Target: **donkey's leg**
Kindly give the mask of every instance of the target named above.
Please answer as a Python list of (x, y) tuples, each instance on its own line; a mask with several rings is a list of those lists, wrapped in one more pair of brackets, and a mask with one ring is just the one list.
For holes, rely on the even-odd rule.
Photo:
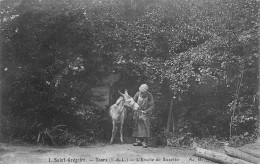
[(112, 127), (113, 125), (112, 131), (110, 143), (112, 144), (114, 140), (114, 134), (116, 126), (115, 128), (115, 123), (116, 122), (112, 121)]
[(110, 143), (112, 144), (114, 140), (117, 130), (116, 122), (115, 121), (111, 122), (113, 123), (113, 126), (111, 139)]
[(125, 119), (126, 113), (125, 108), (121, 115), (120, 122), (120, 140), (123, 145), (124, 140), (123, 142), (123, 127)]
[(123, 145), (124, 140), (123, 142), (123, 128), (124, 120), (122, 120), (120, 124), (120, 140)]

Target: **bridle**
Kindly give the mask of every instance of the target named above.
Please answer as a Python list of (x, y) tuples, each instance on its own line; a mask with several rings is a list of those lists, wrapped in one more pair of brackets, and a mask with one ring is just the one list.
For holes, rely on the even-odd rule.
[(132, 110), (136, 102), (133, 101), (132, 105), (130, 105), (130, 106)]
[[(132, 104), (130, 104), (130, 108), (133, 109), (135, 104), (137, 103), (135, 102), (134, 100)], [(125, 104), (125, 100), (123, 98), (122, 102), (123, 100), (123, 106), (125, 106), (124, 102)]]
[[(125, 99), (120, 100), (122, 101), (122, 105), (121, 109), (119, 113), (121, 116), (122, 111), (123, 113), (123, 108), (125, 108)], [(130, 104), (130, 108), (133, 109), (134, 105), (137, 104), (134, 100), (132, 104)]]
[(130, 104), (130, 108), (133, 109), (135, 104), (137, 104), (134, 100), (132, 104)]

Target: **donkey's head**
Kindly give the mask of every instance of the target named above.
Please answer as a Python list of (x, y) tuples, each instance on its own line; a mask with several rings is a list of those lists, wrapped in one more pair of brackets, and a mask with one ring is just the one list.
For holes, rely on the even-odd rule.
[(138, 110), (139, 109), (139, 105), (136, 103), (132, 97), (128, 95), (128, 91), (126, 89), (124, 94), (119, 91), (118, 91), (121, 96), (123, 97), (124, 101), (124, 105), (133, 109), (134, 110)]

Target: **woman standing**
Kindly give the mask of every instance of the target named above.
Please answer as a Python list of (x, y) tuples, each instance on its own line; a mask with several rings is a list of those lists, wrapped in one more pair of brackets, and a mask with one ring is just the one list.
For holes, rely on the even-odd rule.
[(147, 148), (148, 139), (150, 136), (150, 116), (152, 111), (154, 107), (154, 99), (151, 93), (149, 92), (148, 91), (148, 86), (147, 84), (143, 84), (139, 87), (139, 91), (135, 94), (134, 99), (138, 104), (140, 106), (139, 110), (134, 113), (134, 124), (133, 137), (137, 138), (136, 139), (136, 142), (132, 145), (137, 146), (142, 146), (145, 148)]

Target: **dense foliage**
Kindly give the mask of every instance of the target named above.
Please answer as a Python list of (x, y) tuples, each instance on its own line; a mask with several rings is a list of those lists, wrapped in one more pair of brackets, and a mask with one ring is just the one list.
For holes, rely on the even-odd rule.
[[(56, 144), (77, 143), (78, 145), (92, 141), (97, 138), (102, 138), (105, 131), (110, 130), (107, 126), (107, 113), (91, 102), (91, 88), (97, 85), (101, 75), (114, 71), (119, 72), (124, 76), (119, 83), (120, 87), (128, 88), (132, 96), (137, 89), (138, 85), (145, 82), (149, 85), (156, 102), (152, 125), (153, 137), (159, 143), (165, 143), (162, 139), (177, 136), (181, 138), (208, 137), (213, 136), (219, 139), (229, 139), (233, 136), (254, 136), (256, 129), (257, 98), (256, 94), (257, 82), (258, 25), (257, 20), (259, 3), (255, 0), (166, 0), (154, 1), (150, 0), (132, 1), (104, 0), (100, 1), (72, 0), (15, 0), (1, 2), (1, 111), (3, 116), (1, 130), (5, 137), (17, 138), (21, 137), (30, 141)], [(173, 105), (175, 118), (176, 134), (172, 136), (165, 131), (171, 98), (175, 100)]]

